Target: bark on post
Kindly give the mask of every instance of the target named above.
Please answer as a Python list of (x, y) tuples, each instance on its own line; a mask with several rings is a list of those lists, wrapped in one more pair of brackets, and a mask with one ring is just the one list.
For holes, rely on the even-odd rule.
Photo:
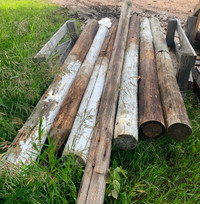
[(141, 78), (139, 85), (139, 133), (145, 137), (151, 138), (155, 138), (161, 136), (165, 130), (165, 126), (159, 90), (157, 73), (154, 52), (152, 35), (148, 18), (143, 18), (141, 23), (140, 32), (140, 65), (139, 74)]
[(80, 105), (79, 110), (76, 117), (68, 140), (62, 155), (64, 160), (65, 156), (71, 152), (75, 155), (76, 160), (84, 165), (85, 165), (87, 160), (89, 148), (91, 143), (91, 138), (95, 124), (98, 111), (99, 104), (103, 89), (106, 75), (111, 55), (116, 33), (117, 27), (116, 22), (111, 28), (109, 34), (106, 39), (102, 48), (96, 64), (85, 93)]
[(108, 32), (108, 28), (106, 26), (102, 25), (101, 25), (95, 37), (91, 47), (87, 55), (85, 60), (78, 73), (67, 94), (61, 107), (54, 121), (49, 133), (51, 142), (53, 143), (56, 148), (55, 147), (55, 152), (59, 152), (58, 151), (62, 144), (64, 144), (67, 139), (69, 135), (76, 115), (80, 104), (84, 93), (88, 84), (90, 78), (96, 61), (99, 55), (102, 46), (106, 36)]
[[(98, 23), (94, 20), (87, 24), (84, 30), (81, 34), (77, 42), (61, 68), (60, 74), (58, 74), (38, 103), (31, 115), (21, 129), (3, 158), (3, 162), (4, 161), (10, 162), (20, 166), (22, 162), (23, 163), (28, 165), (32, 161), (36, 159), (38, 155), (38, 149), (37, 151), (33, 145), (34, 144), (40, 151), (46, 139), (47, 131), (48, 133), (52, 124), (71, 85), (91, 45), (98, 28)], [(42, 122), (40, 127), (40, 117)], [(39, 136), (39, 129), (41, 130)]]
[(192, 132), (190, 124), (185, 106), (175, 77), (174, 72), (173, 66), (167, 47), (165, 39), (164, 41), (164, 36), (161, 29), (158, 19), (152, 17), (150, 20), (153, 37), (154, 45), (156, 51), (155, 56), (156, 54), (156, 59), (159, 85), (161, 96), (161, 100), (163, 108), (166, 125), (169, 136), (177, 140), (182, 140), (187, 138)]
[(98, 204), (102, 204), (104, 200), (105, 189), (106, 185), (106, 175), (109, 167), (111, 151), (112, 139), (114, 130), (114, 126), (119, 87), (120, 83), (121, 74), (123, 63), (125, 48), (126, 44), (130, 17), (132, 5), (131, 1), (126, 0), (123, 5), (115, 41), (112, 55), (111, 60), (109, 65), (109, 69), (101, 101), (98, 117), (98, 124), (94, 131), (93, 136), (92, 143), (90, 148), (89, 155), (87, 162), (78, 197), (77, 204), (81, 204), (85, 203), (90, 204), (94, 203)]
[(130, 20), (129, 30), (128, 35), (127, 43), (126, 47), (125, 60), (123, 67), (122, 77), (121, 82), (120, 93), (118, 106), (117, 115), (115, 126), (115, 134), (114, 136), (117, 147), (121, 149), (128, 150), (135, 148), (137, 144), (138, 140), (138, 112), (137, 93), (138, 85), (137, 87), (138, 79), (138, 66), (139, 38), (140, 24), (139, 20), (137, 16), (132, 16)]

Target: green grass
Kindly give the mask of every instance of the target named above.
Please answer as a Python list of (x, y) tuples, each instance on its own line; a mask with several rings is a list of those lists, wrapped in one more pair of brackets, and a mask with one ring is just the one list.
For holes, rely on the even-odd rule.
[[(0, 3), (0, 108), (0, 124), (1, 152), (5, 151), (10, 142), (12, 141), (26, 120), (58, 70), (56, 67), (51, 68), (45, 63), (36, 66), (33, 62), (32, 58), (55, 32), (68, 18), (68, 11), (65, 9), (61, 9), (54, 5), (41, 0), (1, 0)], [(186, 140), (181, 142), (175, 142), (166, 136), (156, 141), (143, 140), (141, 138), (138, 145), (133, 151), (120, 151), (113, 145), (109, 179), (106, 190), (105, 203), (200, 203), (200, 106), (198, 101), (192, 92), (188, 92), (185, 104), (190, 118), (193, 130), (193, 134)], [(75, 203), (83, 172), (82, 168), (79, 168), (70, 156), (64, 166), (61, 160), (51, 156), (48, 165), (45, 165), (45, 153), (40, 156), (36, 162), (27, 167), (23, 167), (21, 171), (13, 170), (9, 167), (0, 169), (0, 203)]]

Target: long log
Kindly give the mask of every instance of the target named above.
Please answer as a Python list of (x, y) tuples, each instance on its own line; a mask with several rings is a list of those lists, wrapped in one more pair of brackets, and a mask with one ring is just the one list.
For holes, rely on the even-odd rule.
[(90, 204), (94, 203), (98, 204), (102, 204), (104, 200), (105, 189), (106, 185), (106, 176), (109, 166), (110, 161), (112, 140), (114, 131), (114, 126), (117, 102), (120, 83), (120, 80), (123, 64), (124, 55), (127, 38), (128, 31), (132, 5), (131, 1), (126, 0), (123, 5), (115, 41), (111, 59), (106, 80), (105, 86), (102, 97), (99, 112), (97, 118), (98, 124), (94, 131), (91, 146), (89, 151), (89, 155), (86, 166), (78, 196), (77, 200), (77, 204), (89, 203)]
[(169, 136), (177, 140), (181, 140), (185, 139), (190, 135), (192, 131), (187, 113), (182, 96), (179, 89), (174, 72), (172, 61), (170, 57), (166, 42), (160, 26), (159, 22), (157, 18), (151, 18), (150, 21), (153, 37), (154, 44), (156, 52), (156, 58), (158, 77), (159, 84), (161, 96), (161, 100), (163, 108), (166, 125)]
[(161, 103), (158, 81), (156, 65), (154, 53), (153, 42), (151, 30), (149, 20), (148, 18), (143, 18), (141, 23), (140, 32), (140, 65), (139, 74), (141, 78), (139, 85), (139, 131), (142, 136), (150, 138), (155, 138), (161, 136), (165, 130), (165, 126), (163, 113)]
[(96, 119), (98, 111), (99, 104), (102, 93), (106, 75), (111, 55), (116, 34), (117, 26), (116, 22), (111, 28), (102, 48), (99, 56), (95, 65), (94, 70), (91, 77), (85, 93), (82, 100), (70, 134), (70, 135), (62, 155), (63, 158), (71, 152), (75, 155), (76, 160), (80, 163), (84, 165), (86, 164), (89, 149), (91, 142), (91, 138), (93, 130), (95, 126)]
[(66, 96), (56, 117), (51, 128), (49, 133), (51, 142), (54, 144), (55, 148), (55, 153), (57, 153), (62, 144), (64, 144), (67, 139), (69, 135), (76, 115), (84, 93), (88, 84), (90, 78), (96, 61), (99, 55), (102, 46), (106, 36), (108, 32), (108, 28), (106, 26), (102, 25), (101, 25), (96, 35), (89, 51), (84, 62), (79, 71)]
[(138, 84), (137, 86), (138, 80), (138, 71), (139, 39), (140, 23), (138, 17), (135, 15), (131, 17), (130, 22), (127, 43), (126, 48), (125, 59), (124, 63), (123, 68), (121, 83), (119, 101), (118, 105), (117, 116), (115, 126), (115, 132), (114, 137), (117, 147), (121, 149), (128, 150), (135, 148), (137, 144), (138, 140), (138, 111), (137, 94)]
[(79, 69), (80, 68), (91, 45), (98, 28), (98, 24), (96, 20), (91, 20), (86, 26), (84, 30), (81, 34), (77, 42), (68, 56), (62, 67), (60, 73), (56, 77), (40, 100), (30, 116), (15, 138), (7, 152), (3, 157), (3, 161), (11, 162), (17, 165), (21, 165), (21, 163), (30, 164), (31, 161), (36, 159), (38, 155), (38, 151), (40, 151), (46, 139), (47, 131), (48, 133), (52, 124), (71, 85)]

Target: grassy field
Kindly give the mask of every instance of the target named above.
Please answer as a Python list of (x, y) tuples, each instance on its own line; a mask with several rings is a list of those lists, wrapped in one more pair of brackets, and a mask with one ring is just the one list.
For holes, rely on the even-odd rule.
[[(0, 0), (0, 7), (0, 98), (0, 152), (3, 153), (6, 149), (26, 120), (58, 70), (56, 67), (49, 68), (46, 62), (38, 66), (34, 65), (32, 58), (55, 32), (69, 17), (68, 11), (41, 0)], [(182, 142), (176, 142), (170, 139), (166, 136), (159, 140), (155, 141), (144, 140), (140, 139), (138, 146), (132, 151), (127, 152), (119, 150), (113, 145), (111, 162), (106, 192), (105, 203), (200, 203), (200, 106), (198, 101), (192, 92), (188, 92), (186, 102), (185, 102), (191, 122), (193, 130), (193, 134), (186, 140)], [(7, 169), (0, 169), (0, 203), (75, 203), (83, 172), (83, 168), (78, 168), (72, 157), (63, 165), (61, 161), (52, 156), (48, 165), (42, 165), (44, 158), (42, 154), (35, 163), (27, 167), (22, 167), (21, 171), (14, 171)]]

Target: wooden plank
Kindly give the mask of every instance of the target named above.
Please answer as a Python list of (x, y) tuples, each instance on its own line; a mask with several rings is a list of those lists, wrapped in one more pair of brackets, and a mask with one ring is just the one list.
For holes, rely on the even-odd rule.
[(139, 34), (140, 28), (139, 24), (140, 24), (138, 17), (134, 15), (131, 17), (130, 22), (127, 42), (126, 49), (125, 58), (122, 75), (120, 91), (116, 121), (115, 126), (115, 130), (114, 137), (117, 147), (121, 149), (128, 150), (135, 148), (138, 142), (138, 107), (137, 98), (138, 90), (137, 92), (138, 86), (138, 82), (139, 48)]
[(193, 56), (196, 56), (196, 54), (186, 35), (185, 34), (185, 33), (182, 28), (180, 21), (177, 18), (177, 31), (179, 35), (180, 43), (181, 44), (180, 51), (185, 54)]
[(98, 125), (95, 129), (93, 135), (92, 143), (89, 152), (89, 157), (86, 166), (78, 196), (77, 200), (77, 204), (92, 203), (99, 204), (103, 204), (106, 185), (106, 177), (108, 170), (110, 161), (112, 140), (113, 135), (114, 131), (114, 123), (116, 112), (117, 103), (119, 91), (120, 81), (126, 44), (129, 25), (129, 21), (131, 13), (132, 5), (132, 1), (126, 0), (123, 4), (119, 22), (118, 28), (114, 45), (112, 55), (110, 62), (107, 76), (105, 86), (102, 97), (97, 122), (98, 120)]
[(61, 145), (65, 144), (66, 140), (67, 140), (69, 135), (76, 115), (83, 96), (86, 89), (93, 70), (95, 64), (100, 52), (102, 46), (106, 36), (108, 32), (108, 28), (104, 25), (100, 25), (99, 29), (96, 35), (89, 51), (84, 62), (79, 71), (66, 96), (56, 117), (53, 123), (49, 133), (51, 142), (54, 144), (55, 148), (55, 152), (56, 154), (61, 146)]
[(192, 39), (196, 25), (197, 21), (197, 17), (195, 16), (188, 16), (186, 27), (186, 31), (185, 32), (187, 37), (190, 42), (192, 42)]
[(44, 61), (48, 59), (51, 53), (56, 47), (57, 45), (67, 32), (68, 31), (67, 26), (68, 21), (66, 21), (63, 25), (53, 36), (42, 48), (36, 55), (33, 59), (35, 62), (39, 62)]
[(76, 21), (74, 20), (69, 20), (67, 23), (67, 27), (69, 31), (71, 40), (73, 44), (75, 44), (78, 38), (78, 30), (76, 25)]
[(142, 136), (150, 138), (156, 138), (161, 136), (165, 131), (165, 125), (163, 113), (161, 103), (159, 88), (158, 83), (157, 71), (156, 66), (154, 53), (153, 42), (150, 26), (148, 18), (143, 18), (141, 23), (140, 30), (140, 65), (139, 74), (141, 78), (139, 85), (139, 121), (138, 123), (139, 127), (139, 131)]
[(167, 45), (170, 47), (174, 47), (174, 40), (175, 32), (177, 25), (177, 21), (174, 19), (169, 19), (168, 21), (168, 25), (166, 37)]
[(196, 24), (192, 38), (192, 40), (193, 42), (196, 38), (197, 32), (199, 28), (200, 20), (200, 14), (199, 12)]
[(197, 16), (199, 14), (200, 10), (200, 2), (198, 3), (197, 4), (194, 9), (193, 14), (193, 16)]
[(200, 87), (200, 68), (194, 67), (192, 70), (192, 75), (198, 86)]
[[(190, 123), (181, 93), (179, 88), (174, 74), (174, 70), (172, 62), (169, 53), (160, 49), (161, 51), (156, 54), (156, 58), (158, 77), (159, 84), (161, 96), (161, 100), (163, 108), (166, 125), (169, 136), (174, 139), (178, 140), (182, 140), (187, 138), (192, 132)], [(150, 20), (153, 37), (153, 41), (155, 41), (154, 46), (159, 45), (159, 41), (163, 43), (164, 36), (162, 32), (158, 33), (160, 29), (159, 30), (160, 24), (158, 18), (151, 18)], [(164, 50), (167, 45), (162, 45), (164, 46)]]
[(196, 61), (196, 57), (194, 56), (189, 56), (186, 54), (181, 54), (181, 56), (179, 60), (179, 70), (177, 74), (177, 80), (179, 87), (181, 91), (185, 91), (188, 87), (188, 82), (190, 74), (192, 67), (194, 67), (195, 61)]
[(71, 51), (74, 45), (74, 43), (70, 40), (66, 47), (64, 48), (62, 53), (59, 58), (59, 59), (56, 64), (56, 66), (62, 66), (62, 65)]
[(93, 130), (95, 126), (98, 109), (104, 85), (106, 75), (109, 64), (110, 59), (115, 38), (117, 28), (117, 24), (115, 23), (111, 28), (102, 48), (99, 56), (95, 65), (94, 70), (91, 77), (85, 93), (82, 100), (70, 134), (66, 145), (62, 155), (63, 159), (65, 159), (65, 155), (68, 155), (69, 153), (73, 153), (77, 162), (85, 165), (87, 160), (89, 148), (90, 146)]
[[(37, 158), (38, 154), (41, 150), (42, 146), (46, 140), (47, 136), (47, 133), (50, 129), (52, 124), (71, 85), (74, 80), (77, 73), (82, 64), (89, 49), (91, 45), (98, 28), (98, 24), (96, 20), (91, 20), (86, 26), (84, 30), (81, 34), (77, 42), (61, 68), (60, 73), (56, 77), (42, 97), (33, 111), (31, 115), (28, 119), (15, 138), (10, 147), (3, 157), (2, 161), (15, 164), (19, 166), (23, 164), (28, 165)], [(39, 134), (39, 129), (43, 130), (40, 136)], [(40, 119), (41, 117), (42, 124), (40, 124)]]

